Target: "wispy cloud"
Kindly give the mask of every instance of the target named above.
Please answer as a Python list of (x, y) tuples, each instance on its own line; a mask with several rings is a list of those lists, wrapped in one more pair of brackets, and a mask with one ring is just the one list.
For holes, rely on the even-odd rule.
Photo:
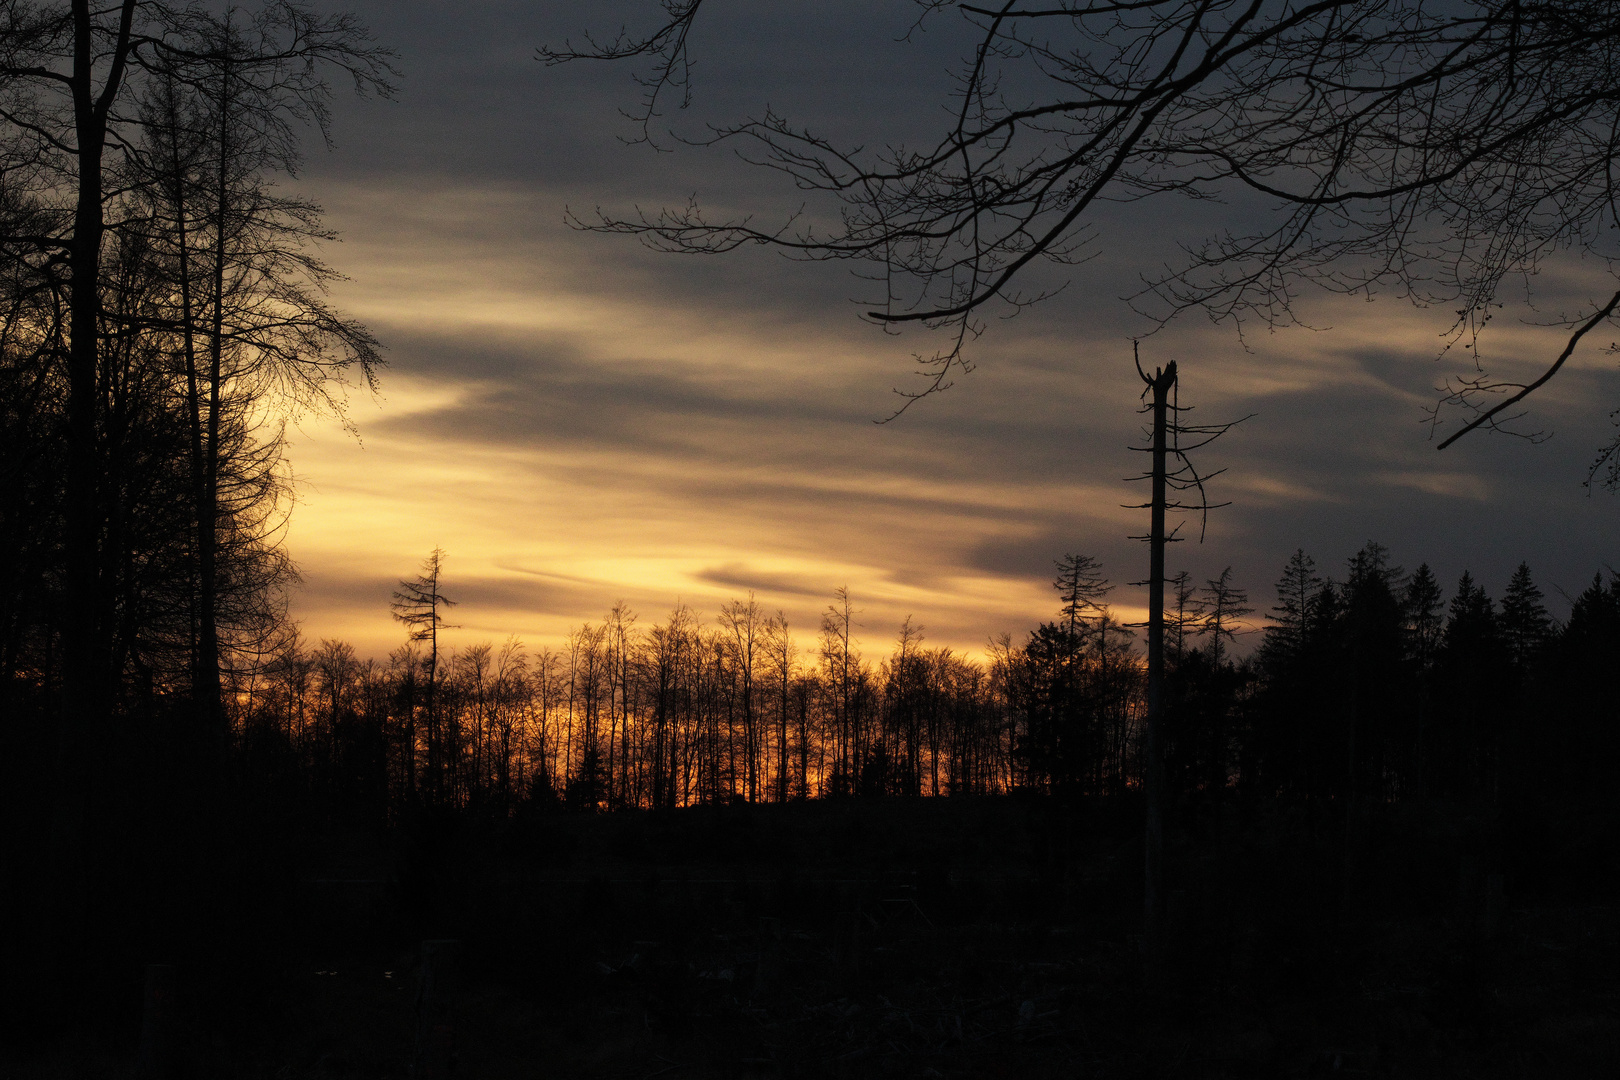
[[(618, 144), (613, 92), (623, 73), (581, 69), (545, 76), (528, 49), (591, 22), (591, 10), (494, 4), (455, 14), (413, 5), (375, 5), (367, 15), (381, 38), (402, 48), (410, 77), (402, 104), (339, 118), (339, 136), (353, 151), (314, 162), (305, 184), (347, 239), (326, 255), (350, 276), (333, 299), (384, 337), (391, 361), (381, 398), (351, 401), (360, 443), (319, 418), (305, 419), (291, 453), (302, 486), (288, 541), (307, 578), (295, 606), (312, 636), (343, 634), (378, 656), (401, 639), (386, 610), (389, 591), (436, 544), (450, 551), (446, 589), (459, 599), (457, 642), (506, 635), (547, 644), (622, 598), (651, 620), (680, 600), (706, 611), (750, 590), (810, 635), (832, 588), (849, 585), (874, 648), (910, 613), (937, 643), (972, 649), (1001, 629), (1018, 633), (1052, 614), (1051, 561), (1072, 550), (1097, 555), (1120, 584), (1145, 576), (1141, 484), (1140, 385), (1131, 362), (1131, 337), (1150, 329), (1117, 301), (1175, 242), (1194, 210), (1121, 219), (1095, 263), (1071, 270), (1074, 286), (1013, 322), (995, 323), (973, 349), (977, 370), (885, 426), (928, 335), (889, 336), (858, 319), (860, 284), (836, 266), (796, 264), (753, 250), (720, 259), (678, 259), (565, 227), (562, 208), (677, 202), (696, 189), (719, 205), (791, 213), (800, 196), (765, 184), (724, 154), (656, 154)], [(1389, 543), (1398, 559), (1495, 581), (1527, 557), (1549, 583), (1579, 583), (1612, 552), (1620, 504), (1579, 488), (1589, 450), (1608, 435), (1602, 404), (1620, 395), (1613, 361), (1586, 355), (1536, 405), (1561, 432), (1551, 445), (1475, 437), (1437, 457), (1422, 422), (1438, 381), (1471, 361), (1446, 345), (1443, 316), (1397, 301), (1318, 296), (1304, 301), (1303, 321), (1332, 330), (1236, 333), (1187, 317), (1142, 342), (1147, 363), (1178, 359), (1195, 422), (1257, 416), (1199, 455), (1217, 502), (1207, 542), (1177, 544), (1171, 562), (1205, 578), (1230, 564), (1262, 608), (1287, 553), (1303, 545), (1331, 572), (1367, 538)], [(764, 99), (858, 130), (857, 97), (888, 94), (896, 109), (926, 106), (950, 41), (932, 39), (914, 70), (851, 51), (846, 81), (748, 68), (744, 37), (733, 51), (705, 59), (706, 99), (722, 112)], [(763, 9), (739, 14), (738, 32), (766, 41), (827, 25), (853, 49), (873, 32), (861, 20)], [(1504, 318), (1489, 345), (1503, 373), (1533, 370), (1557, 332)], [(1113, 597), (1129, 618), (1140, 616), (1141, 592), (1121, 584)], [(1578, 267), (1567, 288), (1572, 307), (1583, 301)]]

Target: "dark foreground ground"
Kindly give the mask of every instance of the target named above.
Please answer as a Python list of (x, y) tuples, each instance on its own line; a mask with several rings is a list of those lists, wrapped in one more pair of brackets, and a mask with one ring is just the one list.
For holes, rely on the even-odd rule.
[[(1159, 979), (1145, 984), (1138, 936), (1141, 848), (1129, 810), (1034, 800), (855, 801), (603, 816), (548, 815), (501, 825), (430, 817), (390, 831), (326, 831), (242, 906), (254, 913), (225, 947), (187, 949), (183, 928), (170, 951), (180, 977), (177, 1077), (403, 1077), (411, 1075), (422, 938), (458, 938), (463, 954), (454, 1009), (459, 1076), (652, 1078), (835, 1077), (1620, 1077), (1620, 920), (1603, 889), (1553, 889), (1510, 866), (1498, 893), (1488, 828), (1443, 807), (1359, 823), (1346, 860), (1343, 822), (1229, 820), (1172, 844), (1169, 954)], [(0, 1049), (0, 1077), (134, 1076), (141, 1013), (140, 965), (116, 959), (125, 968), (79, 1023)]]

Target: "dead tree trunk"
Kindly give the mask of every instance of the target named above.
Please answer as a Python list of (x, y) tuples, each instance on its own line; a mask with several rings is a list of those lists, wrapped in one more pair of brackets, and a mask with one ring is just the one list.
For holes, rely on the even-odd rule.
[(1150, 964), (1158, 958), (1163, 942), (1163, 782), (1161, 744), (1164, 703), (1164, 601), (1167, 492), (1167, 441), (1170, 393), (1178, 378), (1174, 360), (1150, 377), (1142, 375), (1152, 392), (1152, 435), (1150, 557), (1148, 608), (1148, 712), (1141, 764), (1145, 809), (1144, 949)]

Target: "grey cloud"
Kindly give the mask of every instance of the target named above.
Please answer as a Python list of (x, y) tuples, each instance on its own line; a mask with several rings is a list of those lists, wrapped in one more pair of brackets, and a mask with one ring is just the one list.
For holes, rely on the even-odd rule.
[[(403, 341), (398, 351), (461, 357), (438, 370), (465, 372), (479, 387), (453, 410), (399, 422), (440, 437), (606, 450), (691, 461), (692, 469), (678, 482), (690, 498), (747, 512), (789, 513), (809, 530), (830, 515), (865, 514), (899, 522), (907, 512), (952, 513), (1004, 524), (1013, 536), (931, 553), (966, 569), (1027, 581), (1046, 581), (1052, 560), (1073, 549), (1100, 555), (1120, 582), (1136, 579), (1143, 551), (1120, 534), (1098, 536), (1081, 511), (1063, 521), (954, 499), (862, 490), (863, 477), (879, 471), (996, 480), (1012, 489), (1063, 473), (1110, 483), (1141, 467), (1141, 457), (1124, 451), (1136, 424), (1128, 381), (1075, 380), (1066, 400), (1034, 400), (1019, 423), (1017, 405), (1029, 398), (1013, 364), (967, 393), (927, 402), (896, 424), (879, 430), (846, 398), (738, 395), (704, 373), (666, 374), (656, 364), (598, 366), (566, 347), (520, 356), (498, 347), (460, 345), (425, 338)], [(1466, 564), (1487, 580), (1504, 578), (1521, 557), (1545, 566), (1548, 580), (1580, 582), (1606, 556), (1614, 515), (1612, 498), (1585, 499), (1578, 485), (1581, 457), (1568, 451), (1579, 432), (1540, 449), (1489, 436), (1439, 456), (1423, 437), (1418, 409), (1391, 396), (1396, 360), (1377, 353), (1366, 365), (1392, 373), (1375, 384), (1283, 393), (1231, 404), (1234, 416), (1251, 407), (1261, 414), (1198, 455), (1201, 467), (1230, 470), (1211, 484), (1212, 499), (1239, 503), (1213, 513), (1208, 542), (1173, 548), (1172, 564), (1189, 566), (1201, 580), (1231, 563), (1257, 599), (1269, 600), (1269, 588), (1288, 553), (1301, 544), (1334, 569), (1366, 539), (1382, 540), (1410, 565), (1426, 559), (1454, 578)], [(1511, 502), (1479, 505), (1464, 483), (1461, 495), (1439, 494), (1421, 478), (1437, 474), (1480, 478), (1487, 488), (1521, 492)], [(845, 486), (811, 487), (800, 480), (804, 461), (849, 469)], [(783, 465), (781, 475), (740, 477), (712, 466), (734, 460)], [(1187, 401), (1219, 380), (1219, 371), (1189, 366)], [(1309, 501), (1262, 492), (1265, 480), (1316, 495)], [(1139, 486), (1117, 484), (1118, 503), (1142, 498)], [(713, 584), (778, 588), (716, 575)], [(1550, 520), (1568, 522), (1556, 542), (1545, 534)], [(1188, 522), (1182, 535), (1196, 537), (1197, 522)]]
[(1050, 527), (1032, 535), (996, 538), (980, 543), (967, 553), (966, 564), (984, 572), (1014, 578), (1049, 579), (1055, 576), (1054, 561), (1069, 553), (1081, 553), (1083, 545), (1077, 529), (1063, 530)]
[[(648, 361), (595, 363), (566, 341), (555, 338), (521, 344), (480, 342), (386, 327), (397, 371), (459, 388), (462, 398), (450, 406), (368, 424), (377, 434), (530, 447), (587, 448), (756, 464), (776, 462), (786, 467), (781, 486), (792, 486), (805, 458), (858, 473), (869, 469), (879, 456), (904, 469), (968, 479), (992, 478), (1013, 485), (1074, 470), (1074, 421), (1052, 424), (1037, 410), (1027, 410), (1024, 418), (985, 416), (967, 395), (931, 402), (884, 428), (872, 424), (871, 399), (848, 393), (806, 393), (803, 387), (784, 386), (782, 393), (742, 392), (728, 382), (723, 368), (696, 371)], [(1003, 402), (979, 401), (994, 408)]]
[[(555, 452), (607, 492), (646, 482), (599, 459), (681, 464), (681, 476), (655, 480), (694, 501), (782, 519), (809, 535), (868, 543), (858, 552), (824, 550), (827, 557), (894, 552), (893, 582), (920, 586), (970, 572), (1033, 584), (1051, 579), (1051, 561), (1069, 550), (1097, 554), (1118, 583), (1144, 576), (1145, 550), (1089, 507), (989, 505), (967, 486), (1009, 491), (1073, 482), (1121, 504), (1144, 496), (1121, 479), (1140, 470), (1136, 377), (1129, 364), (1129, 337), (1145, 326), (1117, 302), (1178, 238), (1210, 231), (1210, 206), (1157, 202), (1105, 226), (1096, 262), (1049, 276), (1075, 286), (1013, 323), (995, 324), (972, 351), (979, 369), (883, 429), (870, 423), (893, 407), (889, 387), (911, 385), (904, 348), (931, 349), (925, 334), (892, 341), (856, 324), (847, 267), (791, 264), (758, 249), (719, 259), (682, 259), (648, 253), (629, 240), (572, 234), (561, 225), (562, 207), (660, 205), (696, 191), (715, 203), (790, 213), (800, 196), (719, 152), (654, 153), (618, 145), (617, 107), (634, 97), (625, 69), (591, 64), (547, 72), (530, 58), (532, 45), (621, 21), (615, 5), (437, 5), (368, 3), (358, 6), (380, 38), (401, 48), (408, 77), (400, 105), (343, 103), (337, 123), (340, 153), (311, 160), (309, 187), (357, 191), (486, 185), (528, 193), (520, 210), (452, 226), (345, 210), (344, 226), (358, 247), (369, 230), (409, 229), (422, 247), (455, 243), (566, 267), (579, 296), (632, 297), (647, 308), (750, 321), (737, 333), (824, 335), (839, 347), (883, 357), (871, 371), (795, 370), (773, 387), (642, 355), (603, 362), (590, 344), (555, 332), (536, 339), (425, 333), (414, 327), (379, 325), (397, 372), (461, 389), (457, 405), (369, 424), (378, 436)], [(1410, 352), (1356, 342), (1354, 326), (1271, 340), (1307, 353), (1330, 351), (1344, 381), (1245, 397), (1230, 388), (1223, 358), (1238, 351), (1230, 331), (1178, 323), (1142, 345), (1148, 362), (1183, 361), (1183, 403), (1200, 405), (1197, 420), (1260, 414), (1198, 457), (1201, 467), (1230, 469), (1211, 484), (1211, 497), (1236, 504), (1212, 514), (1208, 541), (1176, 545), (1170, 562), (1206, 579), (1230, 563), (1260, 609), (1287, 554), (1302, 545), (1332, 574), (1364, 540), (1379, 539), (1409, 568), (1426, 559), (1449, 584), (1466, 566), (1497, 593), (1520, 558), (1529, 559), (1544, 588), (1578, 590), (1615, 550), (1620, 503), (1579, 487), (1590, 452), (1611, 434), (1600, 404), (1578, 415), (1543, 407), (1559, 437), (1543, 447), (1479, 435), (1440, 455), (1424, 437), (1421, 409), (1446, 366), (1429, 362), (1441, 339), (1417, 339)], [(898, 65), (866, 5), (753, 6), (723, 49), (701, 41), (698, 111), (669, 119), (685, 126), (748, 112), (765, 99), (842, 137), (890, 118), (856, 105), (882, 94), (931, 123), (939, 72), (956, 51), (946, 27)], [(535, 574), (526, 585), (493, 579), (466, 583), (468, 603), (537, 608), (583, 617), (601, 610), (623, 586)], [(822, 42), (845, 65), (831, 78), (808, 49), (773, 55), (763, 48), (808, 9), (850, 38)], [(829, 584), (757, 572), (745, 561), (715, 561), (697, 576), (712, 585), (819, 597)], [(312, 579), (308, 588), (345, 603), (385, 604), (392, 582)], [(930, 516), (986, 526), (914, 551), (906, 521)], [(1574, 401), (1612, 402), (1620, 389), (1612, 372), (1561, 375)], [(1125, 221), (1149, 222), (1121, 244)]]
[(832, 587), (826, 581), (808, 576), (761, 571), (740, 563), (734, 562), (704, 569), (694, 575), (699, 580), (726, 587), (763, 593), (815, 597), (821, 597), (830, 593)]
[[(596, 611), (606, 590), (595, 583), (571, 581), (557, 574), (534, 577), (495, 577), (457, 574), (452, 560), (442, 580), (443, 593), (459, 606), (471, 611), (481, 609), (522, 610), (545, 614), (572, 614)], [(370, 609), (385, 617), (400, 579), (412, 577), (418, 566), (400, 566), (398, 578), (349, 573), (305, 573), (304, 594), (320, 599), (316, 603), (302, 602), (303, 607), (338, 607)]]

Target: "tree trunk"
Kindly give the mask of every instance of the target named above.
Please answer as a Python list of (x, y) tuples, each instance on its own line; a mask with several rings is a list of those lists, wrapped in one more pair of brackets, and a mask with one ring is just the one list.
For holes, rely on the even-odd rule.
[(1143, 749), (1142, 778), (1145, 806), (1144, 948), (1151, 975), (1163, 951), (1163, 781), (1161, 746), (1164, 703), (1164, 602), (1167, 484), (1166, 467), (1169, 394), (1176, 381), (1176, 363), (1172, 361), (1147, 381), (1153, 393), (1150, 550), (1148, 641), (1148, 716)]
[[(135, 1), (123, 0), (119, 36), (111, 51), (108, 73), (100, 94), (94, 92), (93, 14), (88, 0), (72, 0), (73, 62), (70, 89), (74, 113), (77, 170), (73, 232), (68, 249), (68, 350), (67, 462), (63, 493), (65, 582), (62, 624), (62, 682), (56, 738), (55, 797), (51, 820), (56, 945), (61, 949), (62, 972), (77, 971), (83, 954), (82, 921), (89, 897), (85, 878), (91, 859), (89, 824), (95, 817), (87, 804), (100, 790), (104, 763), (100, 736), (113, 702), (111, 616), (101, 539), (103, 519), (100, 330), (100, 256), (105, 232), (103, 167), (109, 111), (121, 85)], [(66, 983), (49, 989), (52, 994), (72, 993)]]

